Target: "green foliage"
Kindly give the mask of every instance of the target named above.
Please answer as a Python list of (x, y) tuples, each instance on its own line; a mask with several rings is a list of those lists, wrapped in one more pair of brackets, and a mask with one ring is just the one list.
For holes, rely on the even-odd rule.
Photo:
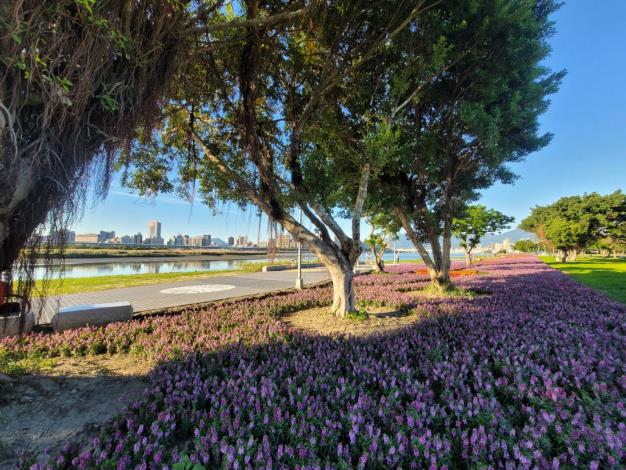
[(0, 373), (15, 377), (44, 371), (52, 367), (54, 363), (54, 359), (46, 358), (33, 355), (22, 356), (22, 355), (13, 353), (6, 349), (0, 348)]
[(259, 262), (245, 262), (240, 264), (240, 267), (241, 271), (246, 272), (261, 272), (263, 267), (267, 265), (267, 263)]
[(538, 253), (541, 249), (541, 245), (537, 242), (532, 240), (525, 239), (519, 240), (514, 243), (514, 250), (525, 253)]
[(436, 271), (447, 272), (449, 256), (447, 240), (452, 236), (453, 219), (460, 219), (467, 204), (477, 199), (481, 190), (497, 182), (510, 183), (516, 180), (507, 163), (520, 161), (549, 143), (551, 135), (539, 133), (538, 117), (547, 109), (549, 95), (557, 90), (564, 72), (551, 72), (542, 61), (549, 53), (548, 41), (553, 31), (549, 15), (559, 7), (558, 1), (542, 1), (540, 9), (535, 2), (519, 1), (468, 2), (459, 0), (431, 10), (420, 19), (419, 27), (404, 32), (394, 41), (390, 67), (393, 74), (388, 104), (393, 116), (393, 123), (400, 128), (404, 152), (387, 167), (377, 196), (389, 208), (404, 211), (403, 227), (415, 245), (431, 244), (433, 260), (425, 259)]
[(190, 13), (182, 3), (175, 1), (145, 0), (130, 1), (122, 0), (58, 0), (52, 1), (24, 0), (0, 3), (0, 111), (3, 142), (0, 148), (0, 226), (10, 226), (11, 230), (0, 230), (0, 271), (13, 271), (19, 280), (19, 294), (28, 297), (34, 284), (33, 265), (42, 261), (33, 255), (41, 252), (49, 267), (53, 263), (46, 255), (50, 253), (52, 242), (40, 250), (41, 238), (32, 236), (36, 230), (44, 228), (53, 232), (68, 226), (80, 215), (87, 201), (87, 186), (95, 184), (95, 197), (106, 196), (117, 151), (136, 137), (138, 128), (151, 129), (160, 115), (156, 110), (178, 72), (187, 40), (186, 29)]
[(375, 260), (378, 271), (383, 271), (383, 265), (382, 258), (386, 249), (392, 241), (398, 239), (398, 234), (401, 229), (401, 225), (395, 216), (386, 210), (381, 212), (371, 213), (367, 216), (367, 220), (371, 227), (371, 233), (364, 241), (370, 248)]
[(484, 206), (480, 205), (471, 205), (466, 208), (462, 216), (454, 219), (452, 233), (460, 239), (460, 244), (468, 253), (479, 244), (482, 237), (489, 233), (496, 233), (508, 228), (514, 219), (494, 209), (488, 209)]
[(179, 462), (175, 463), (172, 467), (173, 470), (206, 470), (205, 466), (198, 463), (192, 463), (188, 455), (183, 453)]
[(608, 195), (593, 193), (576, 196), (564, 197), (550, 205), (534, 207), (529, 216), (522, 221), (520, 228), (535, 233), (551, 247), (564, 252), (573, 250), (579, 251), (593, 247), (603, 243), (609, 246), (619, 247), (621, 242), (626, 240), (626, 196), (620, 190)]
[(365, 309), (359, 309), (361, 310), (351, 311), (346, 313), (345, 318), (349, 320), (358, 321), (366, 321), (369, 317), (369, 315)]

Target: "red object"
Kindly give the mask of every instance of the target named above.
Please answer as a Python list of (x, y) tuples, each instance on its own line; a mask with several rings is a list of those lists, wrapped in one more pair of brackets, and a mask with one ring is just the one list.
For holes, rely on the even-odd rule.
[(4, 274), (0, 279), (0, 305), (1, 305), (7, 302), (9, 297), (10, 297), (11, 291), (11, 283)]
[(4, 281), (0, 281), (0, 305), (4, 304), (9, 292), (9, 288), (8, 283)]

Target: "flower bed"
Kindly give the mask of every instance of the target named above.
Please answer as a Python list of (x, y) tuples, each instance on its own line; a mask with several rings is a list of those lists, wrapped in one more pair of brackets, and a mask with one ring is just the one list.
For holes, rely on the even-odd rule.
[(224, 302), (201, 308), (187, 308), (177, 315), (150, 316), (122, 323), (113, 323), (101, 328), (89, 327), (52, 334), (33, 334), (20, 338), (14, 337), (0, 340), (0, 350), (17, 358), (30, 356), (41, 357), (78, 356), (100, 354), (130, 353), (145, 354), (161, 359), (180, 357), (192, 351), (210, 351), (235, 342), (251, 345), (286, 336), (287, 328), (278, 320), (278, 315), (291, 309), (308, 308), (328, 304), (331, 298), (329, 288), (323, 287), (259, 299)]
[[(235, 318), (203, 323), (210, 313), (155, 319), (161, 329), (182, 332), (178, 341), (183, 352), (201, 350), (203, 342), (192, 335), (205, 335), (210, 352), (192, 354), (184, 360), (164, 362), (151, 374), (151, 384), (144, 394), (84, 449), (71, 444), (38, 468), (161, 468), (178, 463), (180, 468), (254, 468), (267, 465), (276, 468), (442, 468), (494, 466), (512, 468), (621, 468), (624, 464), (626, 378), (625, 374), (626, 308), (574, 282), (532, 258), (480, 263), (484, 275), (459, 279), (463, 286), (490, 290), (491, 296), (420, 301), (415, 310), (426, 309), (428, 320), (394, 334), (361, 339), (338, 337), (307, 337), (294, 333), (285, 341), (274, 341), (285, 333), (273, 316), (255, 313), (259, 308), (266, 312), (319, 300), (329, 290), (310, 291), (258, 302)], [(357, 282), (358, 296), (374, 285), (365, 277)], [(403, 284), (398, 280), (385, 284), (390, 292)], [(213, 332), (229, 319), (228, 333)], [(414, 283), (413, 275), (391, 275)], [(234, 343), (238, 334), (245, 340)], [(198, 321), (201, 326), (183, 324)]]

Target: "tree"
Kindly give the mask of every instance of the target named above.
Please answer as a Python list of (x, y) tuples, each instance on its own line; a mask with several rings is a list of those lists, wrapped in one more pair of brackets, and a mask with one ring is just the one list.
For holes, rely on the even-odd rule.
[(452, 231), (453, 235), (460, 239), (460, 244), (464, 249), (466, 256), (466, 263), (469, 267), (472, 262), (472, 250), (479, 244), (482, 237), (489, 233), (496, 233), (508, 228), (514, 219), (494, 209), (488, 209), (484, 206), (480, 205), (470, 205), (465, 210), (462, 216), (454, 219), (452, 226)]
[[(335, 291), (331, 311), (340, 316), (355, 309), (351, 270), (360, 254), (360, 223), (371, 180), (377, 176), (389, 155), (394, 155), (395, 131), (377, 113), (377, 97), (385, 82), (385, 64), (377, 59), (394, 36), (408, 27), (430, 2), (413, 4), (389, 0), (377, 2), (338, 0), (320, 4), (308, 14), (280, 24), (257, 24), (259, 18), (284, 15), (291, 8), (291, 2), (249, 0), (240, 4), (243, 18), (240, 26), (221, 30), (212, 39), (229, 46), (219, 49), (198, 49), (195, 61), (190, 64), (175, 97), (164, 112), (168, 117), (159, 136), (148, 143), (136, 143), (121, 163), (128, 166), (127, 183), (144, 194), (185, 189), (199, 181), (201, 198), (210, 205), (227, 200), (242, 205), (253, 204), (282, 226), (311, 251), (329, 268)], [(315, 228), (311, 231), (291, 214), (298, 206)], [(206, 17), (207, 24), (223, 21), (224, 12), (217, 10)], [(350, 216), (350, 232), (346, 233), (338, 221), (340, 215)], [(174, 172), (178, 173), (177, 182), (170, 179)]]
[[(392, 95), (396, 104), (392, 106), (393, 121), (401, 130), (406, 153), (386, 169), (385, 186), (381, 192), (388, 206), (393, 210), (427, 266), (433, 284), (443, 289), (450, 285), (449, 273), (451, 240), (454, 218), (459, 217), (465, 205), (478, 198), (478, 191), (497, 182), (512, 183), (515, 178), (506, 163), (519, 161), (549, 143), (552, 135), (539, 133), (538, 117), (548, 106), (547, 96), (556, 91), (564, 72), (551, 73), (542, 62), (550, 51), (547, 41), (554, 30), (548, 16), (559, 7), (555, 0), (540, 1), (446, 2), (445, 6), (420, 17), (419, 27), (399, 35), (396, 42), (399, 64), (395, 69)], [(423, 66), (425, 62), (441, 64), (445, 72), (424, 78), (430, 71)], [(430, 58), (424, 56), (424, 44), (430, 44)]]
[(611, 240), (619, 241), (623, 233), (624, 221), (626, 217), (626, 197), (619, 190), (609, 195), (603, 196), (596, 193), (561, 198), (549, 206), (537, 206), (533, 208), (530, 215), (520, 223), (520, 228), (533, 232), (547, 241), (558, 253), (559, 260), (563, 262), (576, 260), (578, 253), (597, 244), (602, 240), (606, 242)]
[(626, 249), (626, 196), (619, 189), (603, 198), (604, 203), (602, 206), (604, 215), (601, 220), (600, 235), (602, 243), (607, 250), (614, 256), (619, 252), (623, 253)]
[(398, 239), (398, 233), (402, 227), (394, 216), (387, 212), (380, 212), (367, 215), (367, 220), (371, 227), (371, 233), (365, 242), (370, 248), (375, 268), (377, 272), (385, 272), (384, 263), (382, 259), (386, 249), (388, 248), (391, 242)]
[(30, 235), (45, 222), (51, 231), (65, 226), (80, 210), (90, 175), (97, 175), (100, 195), (106, 192), (115, 149), (133, 138), (137, 128), (149, 129), (158, 115), (157, 104), (166, 91), (184, 56), (184, 37), (181, 33), (187, 21), (187, 14), (181, 3), (152, 0), (93, 2), (70, 0), (54, 1), (26, 0), (2, 3), (0, 7), (0, 175), (0, 272), (11, 273), (17, 261), (21, 278), (20, 293), (26, 296), (32, 287), (32, 272), (38, 239)]
[(514, 246), (514, 250), (525, 253), (538, 253), (541, 249), (540, 244), (535, 241), (527, 239), (523, 239), (515, 242)]

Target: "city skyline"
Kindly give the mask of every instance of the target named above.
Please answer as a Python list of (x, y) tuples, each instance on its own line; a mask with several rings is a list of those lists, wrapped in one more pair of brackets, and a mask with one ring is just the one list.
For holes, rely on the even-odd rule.
[(198, 235), (180, 232), (180, 231), (166, 239), (162, 237), (162, 223), (157, 220), (150, 220), (147, 225), (146, 238), (141, 231), (134, 234), (123, 234), (114, 230), (98, 230), (86, 233), (65, 229), (48, 235), (55, 240), (64, 239), (67, 243), (102, 244), (151, 245), (172, 246), (205, 247), (224, 245), (237, 246), (260, 246), (267, 247), (271, 241), (275, 242), (277, 247), (292, 248), (297, 246), (290, 234), (274, 234), (273, 238), (254, 241), (249, 239), (247, 235), (230, 235), (224, 239), (205, 233)]

